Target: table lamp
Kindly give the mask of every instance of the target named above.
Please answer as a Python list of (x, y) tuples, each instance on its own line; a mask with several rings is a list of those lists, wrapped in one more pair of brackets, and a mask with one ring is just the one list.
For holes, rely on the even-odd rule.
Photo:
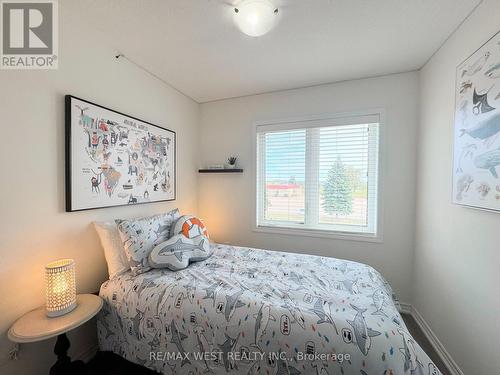
[(68, 313), (76, 307), (76, 284), (75, 263), (73, 259), (61, 259), (48, 263), (45, 268), (46, 290), (46, 311), (48, 317), (57, 317)]

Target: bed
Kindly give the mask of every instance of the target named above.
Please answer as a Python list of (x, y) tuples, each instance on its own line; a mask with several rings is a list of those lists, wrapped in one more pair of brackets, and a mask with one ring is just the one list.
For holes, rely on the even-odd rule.
[(399, 305), (389, 285), (376, 270), (364, 264), (331, 258), (222, 245), (213, 245), (213, 255), (207, 260), (192, 264), (182, 271), (155, 270), (136, 276), (127, 273), (107, 281), (101, 286), (100, 293), (105, 302), (97, 323), (100, 350), (111, 351), (130, 361), (164, 374), (324, 374), (388, 375), (407, 374), (441, 374), (436, 367), (408, 332), (398, 310)]

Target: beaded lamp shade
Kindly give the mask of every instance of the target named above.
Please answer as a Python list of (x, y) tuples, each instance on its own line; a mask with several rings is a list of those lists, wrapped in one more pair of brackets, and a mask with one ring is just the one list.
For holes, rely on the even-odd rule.
[(45, 268), (46, 288), (46, 309), (48, 317), (55, 317), (63, 315), (73, 310), (76, 306), (76, 286), (75, 263), (73, 259), (60, 259), (47, 264)]

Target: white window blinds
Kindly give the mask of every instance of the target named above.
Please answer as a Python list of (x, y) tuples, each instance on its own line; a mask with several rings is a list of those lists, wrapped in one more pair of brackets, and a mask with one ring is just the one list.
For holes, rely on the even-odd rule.
[(261, 125), (257, 125), (257, 226), (338, 232), (376, 236), (377, 231), (379, 115), (350, 117)]

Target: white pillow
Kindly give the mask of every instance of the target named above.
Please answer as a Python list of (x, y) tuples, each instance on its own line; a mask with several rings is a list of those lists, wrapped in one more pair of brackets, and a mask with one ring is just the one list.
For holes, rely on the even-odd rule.
[(108, 268), (109, 278), (111, 279), (118, 275), (122, 274), (130, 269), (130, 266), (126, 256), (125, 252), (116, 223), (112, 222), (94, 222), (94, 225), (100, 239), (101, 244), (104, 250), (104, 253)]

